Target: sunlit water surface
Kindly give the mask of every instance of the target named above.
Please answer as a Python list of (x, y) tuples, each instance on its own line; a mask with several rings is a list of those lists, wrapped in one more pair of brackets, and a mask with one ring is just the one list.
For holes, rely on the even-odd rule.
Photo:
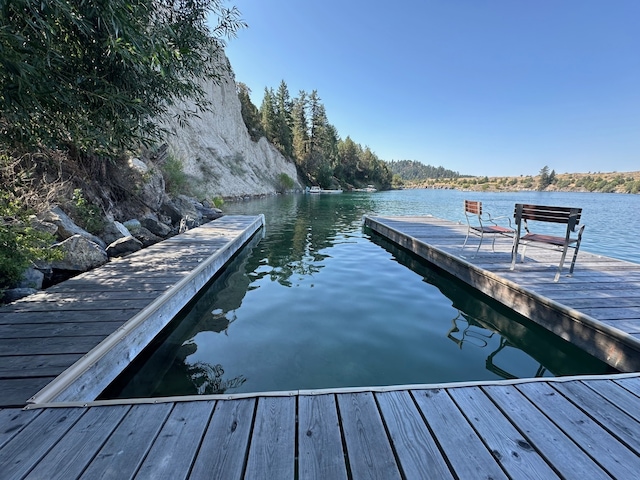
[(463, 222), (463, 198), (483, 200), (485, 209), (495, 215), (512, 215), (514, 202), (583, 207), (585, 229), (583, 249), (640, 263), (640, 254), (631, 237), (631, 225), (637, 224), (640, 207), (640, 196), (625, 195), (549, 193), (470, 193), (442, 190), (411, 190), (403, 191), (333, 195), (289, 195), (225, 205), (228, 214), (266, 214), (266, 230), (255, 237), (200, 297), (104, 396), (124, 397), (251, 392), (483, 380), (606, 372), (608, 367), (563, 341), (425, 265), (410, 254), (361, 229), (363, 214), (398, 215), (430, 215)]

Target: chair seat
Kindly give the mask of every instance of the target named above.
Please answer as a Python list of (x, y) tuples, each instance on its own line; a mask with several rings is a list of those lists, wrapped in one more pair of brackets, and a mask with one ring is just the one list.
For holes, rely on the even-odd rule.
[(506, 227), (498, 226), (488, 226), (476, 227), (472, 226), (471, 229), (472, 229), (479, 232), (486, 233), (494, 233), (513, 234), (514, 230)]
[[(565, 238), (563, 237), (539, 234), (527, 234), (520, 238), (521, 241), (528, 241), (544, 243), (559, 246), (564, 246), (565, 242)], [(575, 239), (569, 239), (568, 246), (578, 241)]]

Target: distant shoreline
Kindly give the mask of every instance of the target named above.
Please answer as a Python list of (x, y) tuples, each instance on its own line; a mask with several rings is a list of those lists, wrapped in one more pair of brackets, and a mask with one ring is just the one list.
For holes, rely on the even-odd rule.
[(514, 192), (529, 191), (577, 192), (590, 193), (617, 193), (636, 194), (640, 193), (640, 171), (634, 172), (584, 173), (567, 173), (554, 175), (553, 182), (541, 188), (541, 176), (499, 177), (465, 177), (436, 179), (404, 180), (403, 185), (395, 185), (406, 189), (418, 189), (422, 188), (439, 189), (451, 189), (467, 191)]

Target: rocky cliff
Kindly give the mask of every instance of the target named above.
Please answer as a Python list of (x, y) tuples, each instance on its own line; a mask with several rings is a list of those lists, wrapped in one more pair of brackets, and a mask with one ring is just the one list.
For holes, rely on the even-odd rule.
[[(183, 162), (185, 172), (196, 180), (198, 190), (209, 196), (236, 197), (269, 194), (275, 193), (279, 188), (278, 177), (283, 173), (289, 176), (295, 183), (295, 188), (300, 188), (295, 165), (279, 153), (277, 149), (264, 138), (257, 142), (252, 141), (242, 118), (240, 103), (233, 74), (231, 72), (223, 74), (218, 83), (208, 82), (202, 85), (212, 103), (210, 110), (199, 114), (199, 118), (190, 118), (188, 126), (180, 126), (173, 117), (183, 108), (196, 111), (195, 105), (187, 103), (172, 109), (167, 125), (172, 134), (167, 140), (171, 154)], [(228, 59), (222, 58), (223, 65), (228, 64)]]

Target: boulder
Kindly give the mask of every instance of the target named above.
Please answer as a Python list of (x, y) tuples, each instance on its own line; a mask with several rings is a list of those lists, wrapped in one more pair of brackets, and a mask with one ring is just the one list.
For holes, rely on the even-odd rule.
[(43, 283), (44, 277), (44, 273), (38, 269), (32, 268), (28, 268), (23, 275), (23, 277), (19, 284), (15, 287), (19, 288), (36, 289), (41, 289)]
[(39, 216), (40, 220), (54, 224), (58, 227), (57, 234), (59, 240), (64, 240), (78, 234), (105, 249), (106, 245), (104, 241), (88, 232), (75, 224), (71, 218), (67, 215), (58, 207), (55, 207)]
[(47, 233), (55, 237), (58, 231), (58, 226), (54, 224), (40, 219), (33, 215), (29, 217), (29, 223), (31, 227), (40, 232)]
[(130, 219), (132, 220), (128, 220), (123, 223), (124, 227), (132, 234), (134, 234), (141, 228), (141, 224), (139, 220), (135, 219)]
[(104, 229), (101, 233), (101, 238), (108, 244), (112, 243), (119, 239), (131, 236), (130, 231), (121, 223), (117, 221), (106, 222)]
[(146, 179), (139, 193), (139, 198), (147, 207), (153, 211), (158, 211), (163, 203), (167, 198), (165, 190), (165, 181), (161, 171), (152, 171), (146, 175)]
[(20, 299), (38, 292), (38, 290), (31, 288), (14, 288), (5, 290), (2, 296), (2, 302), (9, 303)]
[(192, 199), (184, 195), (180, 195), (172, 200), (168, 200), (164, 202), (160, 211), (170, 217), (173, 225), (179, 225), (183, 219), (196, 225), (199, 225), (202, 218), (202, 216), (195, 207), (194, 203), (198, 203)]
[(162, 237), (166, 237), (171, 231), (171, 227), (159, 220), (157, 216), (152, 214), (146, 216), (140, 220), (141, 225), (155, 235)]
[(60, 248), (64, 254), (64, 259), (53, 261), (50, 266), (55, 269), (78, 271), (87, 271), (104, 264), (108, 261), (108, 257), (104, 248), (79, 234), (76, 234), (57, 244), (55, 246)]
[(195, 207), (202, 219), (202, 221), (209, 221), (214, 220), (223, 216), (222, 210), (216, 208), (212, 208), (204, 206), (200, 206), (196, 205)]
[(118, 239), (113, 242), (107, 247), (106, 252), (109, 257), (119, 257), (124, 256), (137, 251), (143, 247), (142, 242), (132, 236), (128, 236)]
[(144, 227), (140, 227), (133, 235), (134, 237), (142, 243), (143, 247), (147, 247), (159, 242), (162, 238), (154, 234), (150, 231)]

